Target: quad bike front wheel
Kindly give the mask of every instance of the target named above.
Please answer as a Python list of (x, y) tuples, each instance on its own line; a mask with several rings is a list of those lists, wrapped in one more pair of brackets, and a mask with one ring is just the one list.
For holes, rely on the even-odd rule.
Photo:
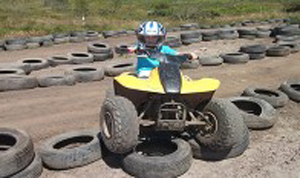
[(225, 150), (230, 148), (238, 142), (240, 135), (243, 135), (245, 125), (242, 116), (235, 106), (229, 101), (224, 99), (212, 99), (203, 109), (201, 112), (203, 121), (206, 122), (205, 126), (198, 130), (196, 135), (196, 139), (205, 147), (211, 150), (220, 151)]
[(107, 97), (104, 102), (101, 109), (100, 116), (100, 125), (103, 141), (107, 148), (112, 152), (121, 154), (126, 153), (130, 151), (138, 144), (139, 126), (139, 121), (135, 107), (131, 101), (124, 97), (118, 96)]

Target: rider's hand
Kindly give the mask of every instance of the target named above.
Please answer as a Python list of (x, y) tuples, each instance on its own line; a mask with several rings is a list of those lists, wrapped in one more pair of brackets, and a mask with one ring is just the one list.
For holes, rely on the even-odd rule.
[(191, 60), (194, 60), (198, 58), (198, 57), (195, 53), (191, 52), (192, 53), (189, 53), (191, 57), (190, 61)]

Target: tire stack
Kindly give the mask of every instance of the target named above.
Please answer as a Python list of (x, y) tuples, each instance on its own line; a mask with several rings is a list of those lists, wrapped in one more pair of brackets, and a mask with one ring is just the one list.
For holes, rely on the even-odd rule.
[(93, 55), (93, 60), (96, 61), (104, 61), (108, 59), (112, 59), (114, 55), (113, 52), (113, 51), (109, 45), (105, 43), (89, 43), (87, 47), (87, 51)]
[(119, 44), (121, 45), (116, 45), (115, 48), (115, 53), (120, 55), (124, 55), (129, 54), (129, 49), (128, 51), (129, 45), (125, 44)]
[(281, 35), (277, 35), (275, 41), (278, 46), (287, 46), (291, 48), (291, 53), (294, 53), (299, 51), (300, 49), (300, 36), (291, 36)]
[(21, 50), (26, 49), (26, 40), (23, 38), (10, 38), (12, 39), (8, 39), (6, 40), (4, 45), (5, 49), (5, 50), (10, 51)]
[(53, 44), (53, 37), (54, 39), (53, 35), (49, 35), (42, 37), (43, 41), (42, 39), (41, 46), (46, 47), (52, 46)]
[(291, 52), (291, 48), (287, 46), (271, 46), (273, 47), (269, 47), (266, 52), (267, 57), (268, 56), (275, 57), (279, 57), (288, 56)]
[(251, 60), (254, 60), (261, 59), (265, 58), (267, 47), (264, 45), (251, 45), (247, 46), (242, 46), (240, 49), (241, 52), (246, 53), (248, 54)]
[(60, 44), (69, 42), (69, 35), (64, 33), (60, 33), (62, 34), (55, 34), (53, 35), (54, 37), (53, 41), (55, 45), (56, 44)]
[(235, 53), (229, 53), (221, 54), (220, 57), (223, 58), (223, 59), (225, 63), (236, 64), (243, 64), (248, 62), (250, 58), (248, 54), (239, 52)]
[(182, 44), (182, 43), (179, 37), (175, 36), (167, 36), (166, 40), (165, 40), (164, 44), (171, 47), (172, 48), (176, 48), (181, 46)]
[(256, 37), (259, 38), (266, 38), (270, 37), (271, 33), (271, 32), (270, 28), (262, 27), (257, 27), (257, 32)]
[(85, 39), (87, 32), (83, 31), (78, 31), (76, 32), (72, 32), (70, 33), (70, 37), (69, 41), (73, 43), (79, 43), (85, 41)]
[(256, 38), (257, 34), (257, 30), (254, 28), (250, 28), (246, 29), (240, 29), (238, 30), (239, 36), (239, 38), (253, 39)]
[(186, 24), (180, 25), (180, 29), (184, 31), (187, 30), (194, 30), (199, 28), (199, 25), (196, 23), (189, 23), (191, 24)]
[(284, 25), (276, 27), (274, 29), (272, 33), (272, 36), (280, 35), (291, 36), (296, 35), (300, 35), (300, 32), (299, 25), (293, 24), (295, 25)]
[[(205, 41), (211, 41), (220, 39), (219, 34), (219, 32), (217, 31), (205, 31), (207, 32), (202, 32), (202, 37), (203, 35), (202, 40)], [(231, 35), (228, 35), (230, 33), (225, 32), (229, 37)]]
[(189, 32), (181, 33), (180, 36), (182, 44), (187, 45), (194, 43), (198, 43), (200, 42), (202, 37), (200, 32), (194, 31)]
[(38, 178), (41, 174), (43, 170), (41, 159), (38, 153), (35, 152), (32, 140), (28, 134), (21, 130), (12, 129), (8, 128), (0, 128), (0, 173), (1, 177), (20, 178)]
[(39, 48), (41, 43), (42, 43), (43, 39), (42, 37), (31, 37), (27, 38), (26, 48), (28, 49), (32, 49)]
[(237, 39), (239, 36), (236, 30), (231, 28), (222, 28), (224, 29), (220, 29), (219, 32), (220, 39), (228, 39), (232, 40), (233, 39)]
[(95, 41), (99, 39), (99, 33), (95, 31), (87, 31), (85, 39), (87, 40), (85, 41)]

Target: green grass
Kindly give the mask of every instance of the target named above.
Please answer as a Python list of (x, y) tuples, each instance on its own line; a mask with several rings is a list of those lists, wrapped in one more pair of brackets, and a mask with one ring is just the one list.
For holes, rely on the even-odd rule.
[[(222, 24), (249, 19), (260, 19), (293, 17), (297, 23), (299, 19), (300, 4), (299, 0), (238, 0), (153, 0), (149, 1), (139, 0), (112, 0), (108, 1), (90, 0), (11, 0), (0, 0), (0, 37), (17, 36), (29, 36), (33, 35), (73, 31), (78, 30), (96, 30), (100, 31), (105, 30), (135, 29), (141, 21), (148, 20), (159, 20), (166, 26), (176, 26), (180, 24), (192, 22), (197, 22), (201, 24)], [(83, 15), (87, 19), (83, 22), (81, 19)], [(292, 13), (287, 11), (293, 11)]]

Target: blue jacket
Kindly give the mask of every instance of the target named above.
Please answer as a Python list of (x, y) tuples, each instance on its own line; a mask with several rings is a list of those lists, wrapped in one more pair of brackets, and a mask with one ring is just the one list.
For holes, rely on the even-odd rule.
[[(140, 73), (140, 71), (147, 71), (152, 70), (159, 65), (159, 61), (157, 59), (148, 57), (138, 57), (137, 66), (136, 71), (137, 69), (137, 73)], [(159, 52), (165, 54), (173, 55), (177, 55), (178, 53), (177, 51), (173, 49), (168, 46), (164, 46), (164, 45), (159, 48)]]

